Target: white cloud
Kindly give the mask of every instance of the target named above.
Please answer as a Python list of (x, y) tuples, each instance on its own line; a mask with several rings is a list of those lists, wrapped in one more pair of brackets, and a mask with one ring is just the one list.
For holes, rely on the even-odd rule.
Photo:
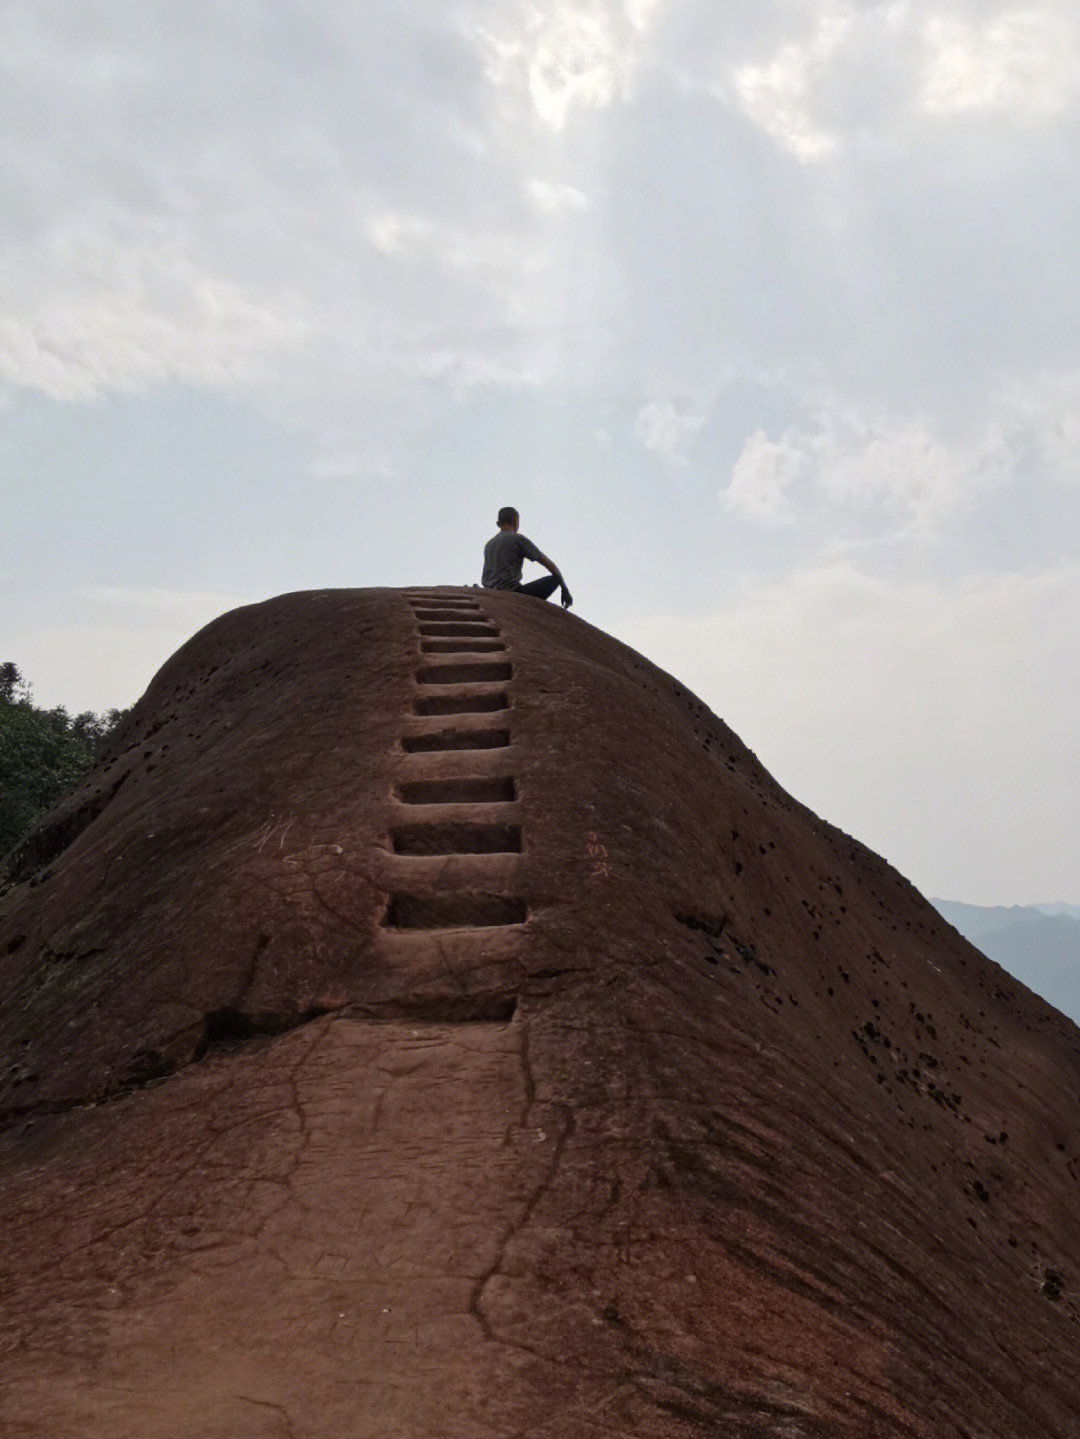
[[(6, 6), (5, 205), (0, 231), (5, 309), (0, 325), (0, 382), (71, 400), (169, 383), (246, 392), (271, 412), (314, 433), (324, 450), (360, 453), (372, 428), (387, 452), (426, 427), (439, 397), (546, 384), (705, 394), (725, 367), (745, 374), (791, 361), (844, 388), (861, 339), (899, 357), (890, 337), (937, 310), (951, 253), (970, 252), (1007, 297), (1024, 254), (981, 222), (978, 196), (952, 184), (945, 247), (926, 241), (920, 174), (850, 169), (849, 138), (861, 128), (888, 134), (958, 44), (975, 56), (1031, 31), (1022, 55), (1068, 50), (1066, 13), (1042, 4), (1027, 30), (1005, 11), (1000, 36), (962, 8), (814, 0), (746, 13), (633, 0), (471, 0), (453, 13), (425, 0), (376, 22), (337, 2), (293, 16), (285, 34), (261, 7), (221, 7), (203, 19), (158, 0), (86, 8), (68, 22), (25, 0)], [(717, 106), (695, 117), (684, 81), (690, 67), (788, 153), (837, 161), (809, 173), (825, 190), (790, 190), (789, 167), (752, 150)], [(741, 461), (733, 497), (756, 512), (778, 511), (780, 493), (798, 489), (768, 464), (805, 444), (764, 427)], [(652, 455), (688, 458), (700, 421), (680, 406), (644, 413), (638, 435)], [(965, 360), (944, 347), (934, 361), (957, 370)], [(994, 342), (978, 351), (994, 365)]]
[(1073, 487), (1080, 486), (1080, 370), (1064, 373), (1042, 372), (1014, 385), (1006, 392), (1004, 408), (1011, 426), (1010, 440), (1014, 450), (1020, 454), (1034, 452), (1045, 466), (1051, 477), (1059, 483)]
[(688, 401), (658, 400), (649, 402), (640, 409), (634, 423), (634, 434), (647, 451), (667, 465), (684, 465), (694, 441), (705, 424), (706, 416)]
[(726, 494), (728, 508), (748, 519), (769, 523), (789, 521), (793, 516), (791, 493), (806, 477), (808, 470), (808, 458), (804, 447), (790, 437), (773, 442), (759, 429), (748, 438), (735, 464)]
[(496, 386), (506, 389), (538, 387), (542, 379), (538, 370), (526, 367), (516, 368), (471, 353), (446, 350), (431, 352), (416, 358), (415, 373), (425, 379), (444, 383), (456, 397), (463, 398), (470, 390), (480, 386)]
[(789, 521), (799, 508), (821, 503), (867, 517), (878, 514), (880, 522), (899, 532), (925, 538), (934, 536), (946, 522), (967, 511), (982, 492), (1003, 480), (1007, 468), (1002, 442), (993, 435), (966, 446), (947, 442), (923, 419), (838, 403), (822, 407), (810, 423), (788, 430), (775, 442), (759, 430), (748, 438), (735, 464), (725, 495), (727, 507), (746, 518), (766, 522)]
[(601, 10), (560, 3), (536, 27), (534, 48), (528, 63), (529, 92), (539, 116), (555, 129), (563, 128), (571, 108), (576, 105), (600, 110), (610, 104), (616, 93), (618, 82), (617, 54), (607, 15)]
[(944, 115), (978, 111), (997, 111), (1035, 118), (1051, 117), (1073, 104), (1080, 89), (1080, 40), (1076, 18), (1049, 6), (1032, 6), (968, 20), (960, 14), (937, 14), (926, 21), (922, 36), (928, 53), (921, 101), (928, 113)]
[(1079, 569), (1039, 574), (974, 574), (957, 583), (868, 575), (846, 564), (795, 572), (775, 585), (751, 584), (727, 612), (694, 619), (655, 617), (625, 628), (619, 635), (643, 650), (711, 703), (795, 797), (880, 851), (926, 891), (984, 903), (1032, 902), (1039, 892), (1075, 894), (1075, 855), (1080, 849), (1076, 795), (1080, 787), (1080, 751), (1075, 742), (1075, 661), (1080, 652)]
[(554, 132), (562, 131), (575, 110), (605, 110), (617, 99), (629, 97), (640, 60), (640, 44), (649, 27), (656, 0), (628, 0), (621, 6), (611, 0), (537, 0), (516, 4), (500, 3), (478, 7), (479, 15), (470, 28), (485, 57), (485, 74), (494, 86), (527, 96), (535, 115)]
[(822, 73), (849, 36), (855, 20), (848, 6), (831, 4), (819, 11), (815, 29), (809, 39), (784, 43), (766, 62), (737, 65), (731, 74), (734, 91), (741, 108), (761, 128), (802, 161), (820, 160), (836, 149), (837, 138), (813, 116), (814, 89)]
[(635, 31), (642, 33), (650, 28), (661, 6), (661, 0), (624, 0), (623, 7), (627, 19)]
[[(556, 217), (585, 209), (585, 193), (555, 155), (518, 146), (519, 127), (493, 106), (472, 39), (466, 42), (437, 5), (399, 12), (373, 47), (369, 28), (339, 6), (286, 24), (254, 7), (222, 8), (200, 22), (158, 0), (87, 10), (69, 24), (23, 0), (3, 9), (11, 84), (4, 87), (0, 282), (6, 296), (0, 328), (0, 384), (66, 401), (140, 392), (172, 381), (197, 388), (242, 390), (281, 418), (314, 432), (323, 449), (360, 451), (378, 428), (377, 447), (392, 448), (430, 416), (437, 386), (458, 399), (474, 387), (520, 386), (561, 368), (560, 345), (584, 356), (591, 347), (572, 338), (589, 324), (591, 286), (565, 268), (561, 226), (536, 226), (536, 210)], [(547, 16), (552, 35), (578, 23), (556, 5)], [(423, 85), (400, 111), (422, 65)]]
[[(934, 4), (903, 0), (857, 5), (848, 0), (824, 0), (814, 5), (792, 7), (766, 55), (729, 61), (717, 93), (727, 97), (778, 144), (804, 163), (832, 158), (853, 139), (872, 133), (883, 143), (911, 145), (913, 120), (922, 113), (939, 119), (979, 113), (1034, 120), (1055, 117), (1073, 106), (1080, 91), (1080, 25), (1065, 4), (1044, 3), (987, 14), (985, 7), (960, 3)], [(744, 37), (744, 44), (756, 49), (768, 42), (770, 26), (764, 20), (759, 35)]]
[(0, 383), (38, 390), (58, 400), (88, 400), (110, 391), (136, 391), (171, 380), (216, 388), (231, 388), (273, 378), (286, 356), (294, 356), (308, 333), (299, 296), (284, 288), (271, 293), (212, 272), (191, 257), (182, 235), (86, 216), (61, 222), (42, 246), (9, 253), (5, 264), (9, 288), (5, 314), (0, 319)]
[(586, 210), (589, 204), (588, 199), (584, 193), (572, 185), (533, 178), (526, 182), (526, 191), (532, 201), (543, 214), (554, 214)]

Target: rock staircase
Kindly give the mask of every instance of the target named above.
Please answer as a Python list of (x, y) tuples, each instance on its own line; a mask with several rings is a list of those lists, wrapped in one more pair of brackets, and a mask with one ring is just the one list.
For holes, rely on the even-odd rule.
[(412, 591), (405, 596), (416, 624), (418, 655), (411, 709), (403, 721), (398, 772), (391, 799), (383, 884), (389, 895), (378, 944), (381, 957), (395, 967), (431, 969), (433, 959), (462, 1001), (464, 1018), (509, 1018), (515, 1003), (504, 980), (501, 994), (484, 997), (476, 976), (516, 956), (528, 910), (524, 889), (522, 838), (511, 738), (513, 665), (505, 639), (476, 597)]

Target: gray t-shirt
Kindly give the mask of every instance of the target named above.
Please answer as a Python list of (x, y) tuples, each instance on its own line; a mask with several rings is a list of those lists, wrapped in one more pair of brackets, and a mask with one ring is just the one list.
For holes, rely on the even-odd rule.
[(509, 590), (513, 590), (521, 583), (522, 567), (524, 559), (540, 561), (540, 552), (531, 541), (519, 533), (508, 530), (501, 530), (485, 544), (482, 587)]

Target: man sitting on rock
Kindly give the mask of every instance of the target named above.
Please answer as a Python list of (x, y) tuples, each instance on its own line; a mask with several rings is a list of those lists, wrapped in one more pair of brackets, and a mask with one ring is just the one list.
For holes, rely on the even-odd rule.
[[(518, 533), (519, 513), (512, 507), (504, 507), (499, 510), (497, 522), (500, 530), (485, 544), (482, 587), (513, 591), (547, 600), (557, 587), (561, 587), (561, 604), (565, 609), (572, 605), (572, 597), (557, 566), (548, 558), (526, 537)], [(522, 567), (525, 558), (545, 567), (552, 573), (548, 576), (525, 584), (521, 583)]]

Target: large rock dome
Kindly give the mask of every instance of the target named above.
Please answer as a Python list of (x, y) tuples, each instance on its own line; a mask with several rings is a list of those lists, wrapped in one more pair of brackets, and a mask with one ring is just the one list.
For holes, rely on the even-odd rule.
[(119, 1439), (688, 1439), (705, 1434), (731, 1439), (1077, 1439), (1080, 1422), (1080, 1031), (974, 950), (885, 862), (796, 803), (702, 702), (642, 657), (555, 606), (510, 594), (448, 588), (304, 592), (231, 612), (204, 629), (164, 665), (101, 764), (7, 861), (10, 886), (0, 900), (0, 1350), (3, 1435)]

